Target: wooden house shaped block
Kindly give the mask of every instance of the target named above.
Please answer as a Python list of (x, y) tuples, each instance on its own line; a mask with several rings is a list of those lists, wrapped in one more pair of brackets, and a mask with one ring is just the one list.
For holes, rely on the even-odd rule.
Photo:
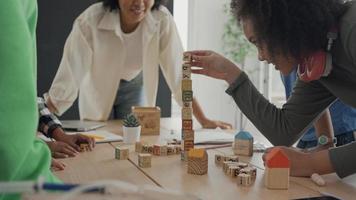
[(188, 153), (188, 173), (190, 174), (203, 175), (207, 173), (208, 169), (208, 155), (205, 149), (191, 149)]
[(284, 154), (280, 148), (273, 148), (272, 151), (267, 154), (265, 163), (266, 165), (264, 176), (265, 180), (265, 186), (269, 189), (288, 189), (289, 187), (290, 162), (287, 156)]
[(132, 106), (132, 113), (136, 116), (139, 121), (141, 125), (141, 135), (159, 135), (160, 133), (160, 123), (161, 111), (159, 107), (138, 107), (134, 106), (133, 108)]
[(253, 154), (253, 139), (252, 135), (248, 132), (244, 131), (239, 131), (235, 136), (235, 140), (233, 148), (235, 154), (237, 155), (248, 156), (252, 156)]

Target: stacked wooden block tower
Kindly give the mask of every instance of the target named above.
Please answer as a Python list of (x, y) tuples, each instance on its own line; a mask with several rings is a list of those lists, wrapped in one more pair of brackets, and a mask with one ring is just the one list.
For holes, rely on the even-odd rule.
[(194, 136), (192, 116), (193, 111), (192, 108), (193, 94), (192, 89), (191, 70), (191, 66), (186, 62), (190, 62), (192, 58), (191, 54), (187, 53), (184, 53), (183, 58), (184, 64), (183, 62), (182, 70), (183, 74), (182, 75), (182, 82), (181, 86), (182, 92), (182, 99), (183, 103), (182, 112), (182, 144), (181, 160), (186, 161), (187, 161), (188, 154), (189, 150), (194, 148)]
[(280, 148), (274, 148), (267, 154), (265, 164), (266, 162), (265, 177), (265, 186), (269, 189), (288, 189), (289, 187), (290, 162), (288, 158), (282, 151)]
[(188, 173), (191, 174), (202, 175), (207, 174), (208, 170), (208, 155), (205, 149), (191, 149), (188, 154)]
[(253, 154), (253, 139), (252, 135), (248, 132), (244, 131), (239, 131), (235, 136), (235, 140), (233, 146), (233, 150), (236, 155), (248, 156), (252, 156)]

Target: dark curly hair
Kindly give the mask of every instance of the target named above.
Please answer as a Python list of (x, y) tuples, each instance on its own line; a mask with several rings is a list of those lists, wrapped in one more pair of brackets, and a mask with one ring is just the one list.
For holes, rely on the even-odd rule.
[(325, 49), (327, 44), (326, 34), (332, 27), (337, 26), (339, 19), (343, 15), (353, 2), (346, 3), (342, 0), (231, 0), (231, 12), (239, 21), (244, 18), (251, 20), (254, 31), (258, 42), (264, 43), (272, 57), (277, 54), (288, 55), (298, 59), (320, 49)]
[[(98, 0), (98, 2), (103, 2), (103, 5), (105, 9), (109, 9), (111, 11), (119, 10), (120, 8), (118, 1), (120, 0)], [(152, 10), (156, 10), (157, 9), (164, 3), (165, 3), (165, 0), (154, 0), (154, 4), (152, 8)]]

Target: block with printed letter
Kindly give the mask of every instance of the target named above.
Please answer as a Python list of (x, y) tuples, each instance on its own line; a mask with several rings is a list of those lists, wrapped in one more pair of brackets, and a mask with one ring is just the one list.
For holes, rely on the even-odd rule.
[(189, 108), (183, 107), (181, 111), (182, 116), (182, 120), (192, 120), (192, 108)]
[(163, 156), (167, 156), (167, 145), (161, 145), (160, 148), (160, 155)]
[(190, 79), (183, 79), (181, 83), (181, 87), (182, 91), (192, 91), (192, 80)]
[(187, 79), (191, 79), (191, 65), (189, 64), (183, 64), (182, 68), (183, 76), (182, 75), (183, 80)]
[(182, 130), (182, 140), (187, 140), (194, 141), (194, 131), (192, 130)]
[(156, 144), (156, 145), (153, 146), (153, 155), (155, 155), (160, 156), (161, 154), (160, 149), (161, 151), (161, 145)]
[(185, 150), (189, 150), (193, 148), (194, 148), (194, 140), (184, 140), (182, 141), (183, 145), (182, 145), (185, 152)]
[(193, 91), (182, 91), (182, 98), (183, 102), (191, 102), (193, 99)]
[(266, 155), (266, 159), (265, 162), (266, 166), (264, 174), (265, 182), (265, 186), (269, 189), (288, 189), (289, 187), (290, 162), (288, 158), (283, 152), (280, 148), (274, 148)]
[(191, 149), (188, 153), (188, 172), (189, 174), (193, 174), (202, 175), (207, 173), (208, 169), (208, 155), (205, 149)]
[(183, 102), (183, 107), (186, 108), (192, 108), (192, 102)]
[(235, 140), (233, 149), (235, 154), (238, 155), (248, 156), (252, 156), (253, 152), (253, 139), (252, 135), (248, 132), (244, 131), (239, 131), (235, 136)]
[(186, 62), (191, 62), (192, 60), (192, 54), (188, 52), (184, 52), (183, 55), (183, 61)]
[(128, 159), (129, 153), (129, 148), (127, 147), (122, 147), (119, 146), (115, 147), (115, 158), (119, 160), (124, 160)]
[(215, 164), (219, 166), (221, 166), (225, 160), (225, 156), (220, 154), (216, 154), (215, 157)]
[(147, 154), (141, 153), (139, 154), (138, 155), (138, 161), (139, 167), (143, 168), (147, 168), (151, 167), (151, 156), (152, 158), (151, 154)]
[(133, 106), (132, 108), (132, 112), (138, 119), (141, 125), (141, 135), (159, 135), (160, 133), (160, 123), (161, 111), (159, 107), (141, 107)]
[(182, 122), (182, 130), (184, 131), (188, 131), (193, 129), (193, 121), (189, 119), (183, 119)]
[(240, 185), (247, 186), (251, 185), (251, 176), (249, 174), (245, 174), (241, 173), (237, 176), (237, 184)]

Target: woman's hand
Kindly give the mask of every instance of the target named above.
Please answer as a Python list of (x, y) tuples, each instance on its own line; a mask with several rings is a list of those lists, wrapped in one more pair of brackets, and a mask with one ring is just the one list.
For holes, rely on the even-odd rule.
[(79, 134), (69, 135), (64, 133), (64, 131), (60, 128), (58, 128), (53, 131), (53, 138), (57, 141), (63, 142), (69, 145), (77, 151), (80, 151), (80, 147), (79, 145), (83, 143), (89, 144), (89, 150), (91, 151), (95, 146), (95, 139), (91, 137), (85, 135)]
[(222, 129), (232, 129), (232, 125), (231, 124), (220, 121), (211, 120), (207, 119), (207, 120), (201, 122), (202, 127), (205, 128), (210, 129), (214, 129), (218, 127)]
[(197, 67), (201, 69), (192, 68), (192, 73), (200, 74), (204, 75), (218, 79), (221, 79), (226, 81), (230, 84), (240, 75), (241, 71), (235, 64), (226, 58), (212, 51), (189, 51), (184, 53), (188, 53), (192, 55), (192, 60), (189, 64), (193, 67)]
[(52, 157), (57, 158), (63, 158), (72, 157), (76, 156), (79, 152), (77, 151), (72, 147), (68, 144), (63, 142), (58, 141), (55, 141), (51, 142), (46, 142), (52, 153)]
[(52, 158), (51, 163), (51, 170), (55, 171), (59, 171), (64, 170), (64, 169), (66, 166), (65, 164), (60, 161), (57, 160)]

